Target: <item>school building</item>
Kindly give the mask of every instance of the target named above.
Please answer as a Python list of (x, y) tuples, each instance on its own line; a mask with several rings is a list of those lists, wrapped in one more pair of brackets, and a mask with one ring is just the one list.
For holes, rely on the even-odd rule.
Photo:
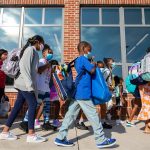
[[(113, 71), (114, 74), (125, 78), (128, 73), (128, 67), (133, 63), (140, 60), (145, 54), (146, 49), (150, 46), (150, 0), (0, 0), (0, 47), (10, 51), (14, 48), (18, 48), (23, 46), (28, 38), (36, 34), (42, 35), (44, 38), (46, 43), (49, 44), (54, 51), (54, 58), (61, 62), (68, 62), (75, 58), (78, 54), (77, 49), (77, 45), (81, 40), (85, 40), (91, 43), (96, 61), (101, 60), (105, 57), (113, 57), (117, 65)], [(10, 99), (12, 107), (13, 107), (16, 96), (16, 92), (13, 87), (13, 80), (8, 78), (7, 81), (6, 91)], [(133, 98), (130, 94), (126, 97), (129, 101)], [(23, 112), (25, 108), (21, 111)]]

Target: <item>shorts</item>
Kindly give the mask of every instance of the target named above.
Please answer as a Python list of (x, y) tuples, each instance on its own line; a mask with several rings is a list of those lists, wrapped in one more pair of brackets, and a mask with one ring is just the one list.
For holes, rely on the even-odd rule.
[(140, 99), (141, 98), (138, 86), (137, 86), (133, 94), (134, 97), (138, 99)]
[(39, 105), (44, 101), (48, 101), (49, 100), (50, 102), (50, 93), (48, 92), (38, 91), (38, 100), (37, 101)]

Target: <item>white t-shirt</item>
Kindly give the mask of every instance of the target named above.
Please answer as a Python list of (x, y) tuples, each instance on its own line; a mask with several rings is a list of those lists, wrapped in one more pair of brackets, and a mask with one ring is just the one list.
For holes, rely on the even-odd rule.
[[(37, 78), (37, 89), (40, 91), (46, 92), (50, 92), (50, 87), (49, 86), (51, 74), (51, 68), (50, 68), (48, 69), (47, 69), (41, 74), (38, 73)], [(44, 66), (47, 62), (47, 60), (43, 58), (39, 60), (39, 66), (38, 67)]]

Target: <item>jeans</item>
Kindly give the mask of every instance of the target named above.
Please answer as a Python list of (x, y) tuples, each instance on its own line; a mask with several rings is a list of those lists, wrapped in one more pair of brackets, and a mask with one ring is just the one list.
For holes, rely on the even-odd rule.
[(61, 140), (65, 139), (67, 136), (69, 128), (75, 121), (80, 110), (80, 108), (82, 109), (87, 118), (90, 122), (93, 128), (94, 132), (94, 133), (96, 144), (100, 144), (104, 142), (106, 139), (104, 134), (102, 125), (100, 121), (100, 119), (97, 112), (96, 113), (96, 108), (92, 102), (91, 100), (85, 100), (87, 101), (81, 100), (72, 100), (69, 106), (68, 112), (66, 114), (61, 127), (58, 134), (57, 138)]
[(18, 114), (22, 107), (25, 101), (27, 102), (28, 106), (29, 121), (28, 122), (28, 129), (30, 129), (34, 130), (34, 123), (36, 111), (37, 106), (37, 102), (35, 94), (32, 92), (24, 91), (20, 91), (19, 89), (16, 101), (13, 109), (12, 110), (12, 111), (6, 123), (6, 126), (11, 127)]

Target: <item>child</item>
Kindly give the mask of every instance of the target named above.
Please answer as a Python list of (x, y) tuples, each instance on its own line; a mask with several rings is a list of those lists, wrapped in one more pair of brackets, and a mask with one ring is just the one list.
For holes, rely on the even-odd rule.
[(115, 93), (116, 101), (117, 117), (116, 124), (118, 125), (124, 122), (121, 121), (121, 109), (125, 102), (124, 103), (123, 92), (123, 79), (118, 77), (119, 76), (115, 76), (114, 78), (115, 84), (115, 91), (114, 89)]
[[(61, 125), (61, 123), (58, 118), (59, 118), (60, 106), (59, 97), (55, 88), (55, 87), (53, 83), (52, 77), (51, 75), (50, 88), (50, 101), (54, 104), (55, 108), (54, 120), (53, 121), (53, 126), (58, 127), (62, 126)], [(56, 65), (59, 65), (57, 60), (53, 60), (51, 61), (52, 69), (52, 73), (54, 73), (56, 68)]]
[(104, 73), (105, 65), (103, 61), (97, 61), (97, 67), (100, 68), (101, 72)]
[(1, 134), (0, 135), (0, 139), (3, 140), (17, 140), (17, 136), (16, 136), (9, 131), (13, 123), (22, 107), (25, 101), (27, 102), (28, 106), (29, 119), (28, 124), (28, 129), (29, 129), (27, 138), (27, 142), (34, 143), (40, 143), (46, 141), (46, 139), (35, 134), (34, 128), (34, 124), (35, 116), (37, 105), (36, 97), (37, 93), (36, 79), (38, 62), (39, 62), (39, 57), (37, 51), (43, 50), (44, 46), (44, 41), (42, 37), (38, 35), (35, 36), (31, 38), (29, 38), (26, 44), (23, 48), (20, 54), (21, 59), (19, 63), (20, 71), (20, 75), (15, 80), (14, 87), (18, 90), (17, 99), (16, 99), (14, 107), (11, 113)]
[(109, 147), (115, 144), (117, 140), (113, 139), (109, 139), (105, 137), (101, 123), (97, 113), (96, 108), (93, 104), (91, 100), (91, 91), (92, 93), (91, 87), (91, 83), (92, 77), (91, 79), (92, 74), (94, 74), (96, 69), (96, 65), (92, 64), (88, 61), (91, 51), (92, 47), (91, 46), (88, 42), (83, 41), (79, 43), (78, 47), (79, 57), (76, 59), (75, 64), (75, 68), (77, 72), (76, 82), (77, 82), (80, 74), (84, 72), (84, 73), (77, 86), (76, 91), (74, 98), (75, 99), (72, 99), (69, 106), (68, 111), (66, 114), (61, 127), (59, 131), (59, 133), (56, 139), (55, 140), (55, 144), (59, 146), (66, 146), (66, 147), (75, 145), (73, 143), (67, 140), (67, 136), (69, 128), (75, 121), (80, 110), (81, 107), (83, 111), (87, 118), (90, 122), (92, 125), (94, 132), (96, 143), (98, 148)]
[[(49, 91), (50, 91), (49, 85), (51, 74), (51, 63), (49, 62), (52, 58), (53, 54), (53, 52), (47, 44), (46, 45), (45, 43), (44, 48), (42, 51), (43, 58), (40, 59), (38, 69), (37, 81), (38, 97), (38, 103), (40, 106), (40, 108), (37, 114), (35, 121), (35, 127), (36, 129), (40, 128), (40, 125), (39, 120), (41, 116), (41, 115), (43, 111), (44, 120), (44, 124), (42, 126), (43, 129), (46, 130), (51, 130), (51, 129), (55, 130), (58, 128), (53, 127), (50, 123), (50, 95)], [(27, 126), (26, 125), (28, 121), (28, 111), (25, 116), (24, 121), (20, 124), (21, 130), (22, 128), (25, 132), (27, 130)]]
[(4, 90), (5, 90), (5, 86), (6, 76), (4, 72), (2, 70), (1, 72), (1, 68), (2, 66), (4, 61), (7, 59), (8, 51), (4, 49), (0, 49), (0, 102), (1, 102), (1, 98), (5, 95)]

